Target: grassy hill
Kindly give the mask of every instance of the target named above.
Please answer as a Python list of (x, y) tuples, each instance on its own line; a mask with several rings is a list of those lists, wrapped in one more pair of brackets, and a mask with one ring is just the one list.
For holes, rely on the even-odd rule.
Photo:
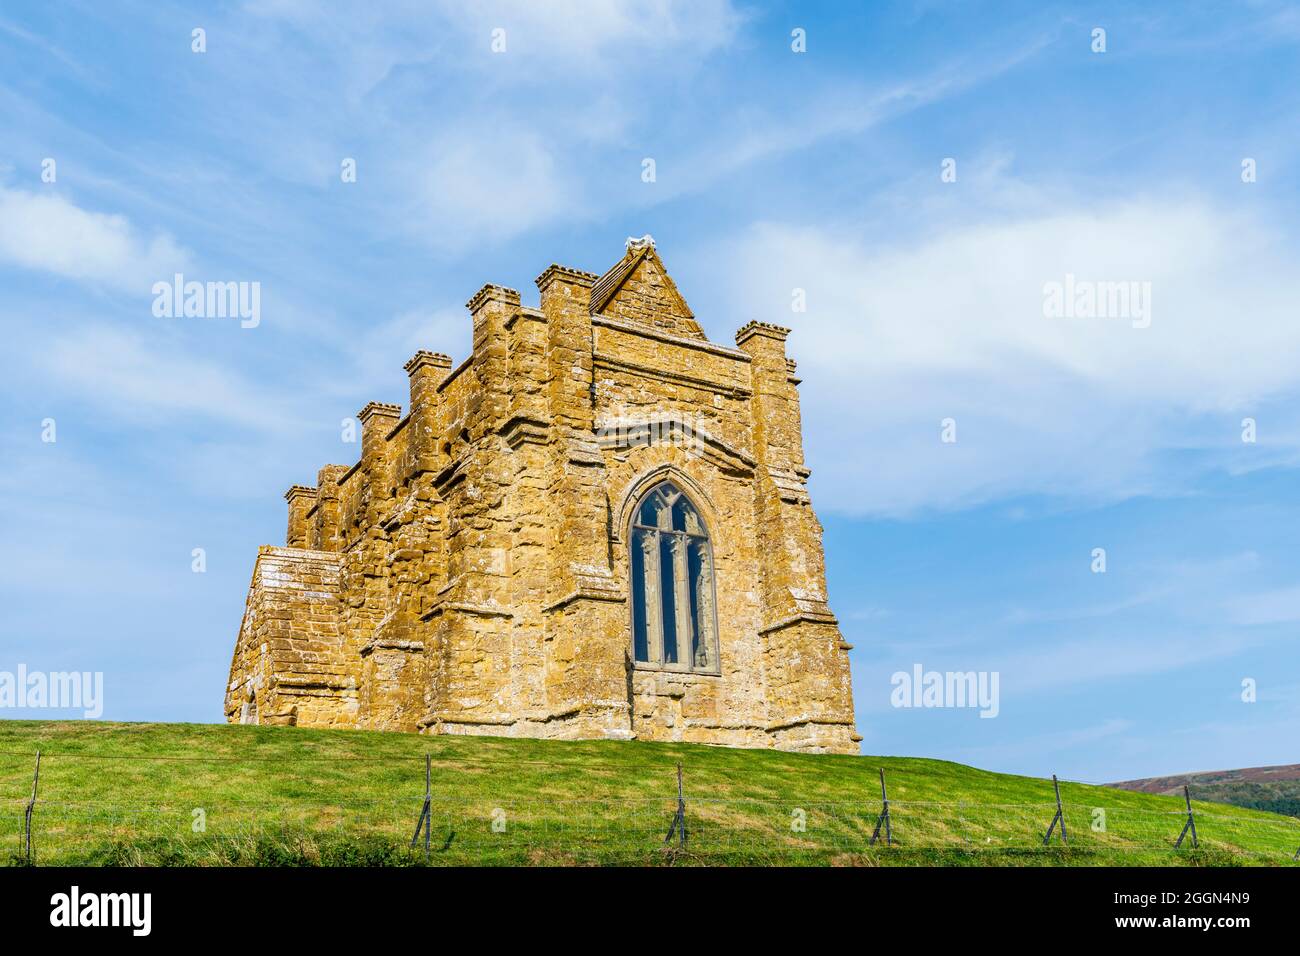
[(1205, 800), (1300, 817), (1300, 764), (1210, 771), (1162, 777), (1147, 778), (1111, 784), (1117, 788), (1147, 793), (1168, 794), (1181, 793), (1184, 785), (1188, 785), (1198, 797)]
[[(1300, 843), (1300, 821), (1220, 804), (1195, 802), (1201, 850), (1172, 849), (1185, 817), (1178, 798), (1069, 783), (1061, 785), (1070, 844), (1044, 849), (1040, 841), (1055, 808), (1050, 781), (992, 773), (948, 762), (912, 758), (819, 756), (639, 742), (565, 742), (215, 725), (0, 721), (0, 858), (21, 863), (23, 814), (31, 792), (35, 751), (42, 750), (38, 799), (31, 819), (36, 864), (420, 864), (424, 851), (407, 849), (425, 798), (425, 755), (431, 755), (431, 864), (583, 864), (587, 863), (1076, 865), (1185, 864), (1288, 864)], [(880, 806), (878, 771), (887, 772), (895, 847), (867, 846)], [(681, 762), (689, 839), (685, 848), (663, 843), (676, 807), (676, 767)]]

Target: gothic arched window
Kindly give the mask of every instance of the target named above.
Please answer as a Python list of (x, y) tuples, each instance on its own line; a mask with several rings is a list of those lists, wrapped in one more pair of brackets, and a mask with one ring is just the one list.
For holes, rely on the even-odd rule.
[(675, 669), (714, 672), (719, 670), (713, 559), (709, 536), (702, 517), (683, 492), (670, 481), (655, 485), (638, 503), (633, 514), (630, 538), (630, 562), (633, 658), (638, 662)]

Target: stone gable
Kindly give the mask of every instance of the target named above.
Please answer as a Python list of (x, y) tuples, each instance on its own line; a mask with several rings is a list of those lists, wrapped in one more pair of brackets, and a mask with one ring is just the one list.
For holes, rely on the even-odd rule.
[(664, 267), (652, 244), (639, 247), (630, 246), (624, 258), (598, 280), (593, 290), (591, 309), (593, 314), (640, 324), (672, 334), (702, 340), (706, 339), (692, 312)]

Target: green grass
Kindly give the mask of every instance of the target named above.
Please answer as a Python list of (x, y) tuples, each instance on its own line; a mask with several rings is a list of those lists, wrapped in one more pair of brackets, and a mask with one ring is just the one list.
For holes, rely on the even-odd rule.
[[(1185, 818), (1180, 799), (1070, 783), (1061, 784), (1070, 844), (1043, 848), (1042, 837), (1055, 809), (1050, 781), (993, 773), (943, 761), (897, 757), (816, 756), (644, 742), (568, 742), (215, 725), (0, 721), (0, 860), (21, 864), (23, 812), (30, 795), (35, 751), (42, 750), (40, 785), (32, 826), (36, 865), (423, 865), (424, 851), (407, 848), (423, 803), (426, 753), (432, 757), (432, 864), (1130, 865), (1289, 865), (1300, 841), (1300, 823), (1284, 816), (1194, 801), (1201, 849), (1172, 849)], [(887, 773), (895, 847), (867, 846), (880, 806), (878, 768)], [(676, 806), (676, 765), (683, 764), (689, 842), (685, 850), (663, 843)], [(1105, 830), (1093, 829), (1097, 809), (1105, 810)], [(195, 832), (196, 811), (201, 811), (205, 829)]]

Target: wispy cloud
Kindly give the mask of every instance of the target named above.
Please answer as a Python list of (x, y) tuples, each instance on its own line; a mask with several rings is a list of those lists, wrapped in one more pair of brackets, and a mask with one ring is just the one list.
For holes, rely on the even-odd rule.
[(146, 301), (152, 282), (186, 268), (190, 255), (164, 232), (142, 233), (124, 215), (87, 211), (59, 193), (42, 194), (0, 186), (0, 259), (21, 267), (78, 280), (97, 283), (136, 293)]
[[(1159, 460), (1162, 453), (1191, 448), (1213, 451), (1227, 465), (1241, 449), (1240, 420), (1260, 403), (1300, 388), (1300, 327), (1292, 320), (1300, 284), (1273, 224), (1192, 196), (1138, 197), (1093, 208), (1059, 207), (946, 228), (900, 245), (869, 242), (857, 228), (761, 223), (734, 249), (734, 296), (750, 314), (795, 326), (789, 348), (806, 374), (803, 395), (810, 427), (808, 441), (823, 504), (860, 513), (903, 515), (920, 509), (961, 507), (1025, 492), (1107, 501), (1153, 490), (1174, 491), (1185, 481)], [(1120, 318), (1053, 318), (1044, 313), (1044, 286), (1070, 275), (1090, 281), (1145, 281), (1151, 289), (1151, 327)], [(940, 422), (949, 417), (957, 422), (956, 443), (940, 443)], [(794, 288), (806, 290), (808, 313), (789, 313)], [(1269, 421), (1271, 443), (1290, 430), (1286, 414)], [(864, 449), (873, 449), (870, 468), (861, 468)]]
[[(472, 4), (441, 0), (430, 3), (407, 0), (383, 4), (351, 3), (324, 8), (301, 0), (255, 0), (244, 9), (264, 19), (284, 22), (357, 68), (355, 93), (366, 92), (402, 65), (427, 63), (436, 52), (440, 60), (483, 70), (500, 68), (490, 63), (494, 31), (503, 31), (504, 52), (520, 59), (530, 68), (543, 64), (551, 71), (583, 75), (595, 70), (626, 70), (630, 60), (649, 56), (698, 57), (730, 43), (745, 17), (729, 0), (644, 0), (632, 6), (619, 0), (554, 0), (543, 5), (519, 0), (493, 0)], [(514, 83), (528, 83), (528, 73), (515, 73)]]
[(1256, 593), (1244, 595), (1229, 602), (1229, 606), (1233, 612), (1237, 623), (1246, 626), (1285, 623), (1300, 621), (1300, 587), (1288, 587)]
[(65, 396), (75, 396), (102, 409), (137, 422), (144, 416), (151, 421), (182, 420), (192, 422), (195, 417), (258, 429), (282, 428), (292, 416), (289, 410), (262, 387), (221, 362), (196, 356), (186, 349), (177, 349), (160, 336), (146, 336), (99, 326), (83, 325), (54, 338), (41, 355), (45, 370), (54, 377)]
[(415, 214), (408, 219), (410, 233), (437, 248), (454, 251), (503, 240), (563, 217), (573, 222), (590, 217), (592, 212), (583, 201), (583, 186), (573, 175), (574, 165), (556, 155), (556, 144), (524, 130), (464, 130), (464, 134), (429, 145), (427, 155), (418, 155), (404, 173), (414, 188), (412, 210)]
[(850, 76), (838, 77), (811, 97), (805, 90), (766, 109), (751, 108), (726, 113), (675, 161), (673, 172), (644, 198), (651, 205), (703, 192), (725, 178), (760, 163), (823, 147), (834, 141), (851, 139), (908, 114), (972, 90), (1018, 68), (1043, 51), (1051, 37), (1036, 36), (1007, 51), (988, 51), (949, 60), (931, 68), (917, 67), (914, 72), (872, 85)]

